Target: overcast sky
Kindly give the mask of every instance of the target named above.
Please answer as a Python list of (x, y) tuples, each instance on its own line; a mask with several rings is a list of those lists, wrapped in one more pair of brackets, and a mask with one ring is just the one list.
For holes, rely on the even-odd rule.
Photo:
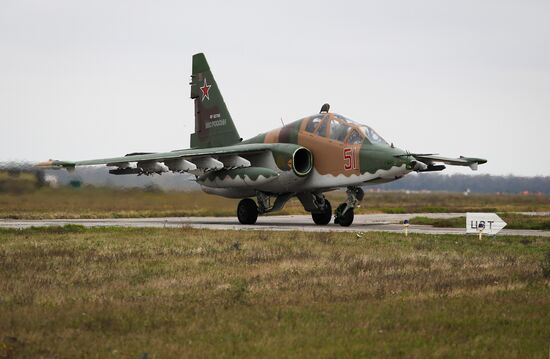
[[(490, 162), (476, 173), (528, 175), (550, 175), (550, 0), (448, 1), (248, 1), (110, 1), (2, 0), (0, 4), (0, 160), (86, 159), (117, 156), (136, 151), (164, 151), (189, 147), (189, 134), (194, 130), (193, 109), (188, 86), (192, 54), (204, 51), (241, 136), (247, 138), (296, 119), (318, 112), (323, 102), (331, 103), (331, 110), (373, 127), (387, 140), (404, 149), (415, 152), (484, 157)], [(448, 172), (472, 173), (468, 168), (457, 168)]]

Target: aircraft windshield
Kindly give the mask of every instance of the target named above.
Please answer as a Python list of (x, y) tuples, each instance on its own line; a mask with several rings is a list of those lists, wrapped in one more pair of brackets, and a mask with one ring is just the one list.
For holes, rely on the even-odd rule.
[(383, 144), (388, 145), (388, 143), (375, 131), (371, 128), (365, 125), (362, 125), (361, 127), (369, 141), (374, 144)]
[(352, 120), (340, 115), (334, 115), (338, 118), (347, 122), (351, 124), (353, 124), (359, 127), (370, 142), (374, 144), (381, 144), (388, 145), (388, 143), (375, 131), (371, 127), (361, 124), (358, 123)]

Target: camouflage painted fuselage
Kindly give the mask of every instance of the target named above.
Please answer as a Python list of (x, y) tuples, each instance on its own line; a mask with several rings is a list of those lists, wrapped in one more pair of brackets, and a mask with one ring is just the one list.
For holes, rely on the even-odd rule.
[[(43, 166), (58, 168), (103, 164), (116, 169), (109, 170), (113, 175), (160, 174), (164, 172), (192, 173), (205, 192), (235, 198), (275, 196), (283, 203), (291, 196), (298, 196), (307, 210), (320, 210), (323, 206), (321, 193), (339, 188), (354, 188), (364, 185), (394, 181), (413, 171), (419, 172), (440, 170), (446, 168), (437, 162), (474, 168), (486, 160), (477, 158), (449, 158), (425, 154), (410, 154), (387, 143), (370, 127), (353, 121), (334, 113), (330, 113), (328, 104), (323, 105), (321, 113), (298, 120), (282, 127), (243, 141), (238, 132), (204, 54), (200, 53), (193, 56), (191, 83), (191, 97), (194, 101), (195, 132), (191, 134), (191, 148), (167, 152), (145, 153), (133, 153), (119, 157), (80, 161), (48, 161)], [(307, 198), (317, 201), (312, 208)]]
[(275, 151), (254, 157), (247, 156), (253, 167), (267, 168), (280, 175), (271, 176), (272, 180), (266, 181), (265, 176), (260, 176), (258, 181), (251, 178), (248, 181), (251, 191), (242, 191), (245, 187), (241, 187), (239, 192), (228, 189), (212, 191), (212, 187), (222, 187), (225, 180), (228, 184), (234, 181), (234, 177), (223, 173), (212, 173), (204, 189), (208, 192), (235, 197), (247, 197), (253, 195), (254, 191), (261, 191), (273, 193), (290, 192), (323, 192), (343, 187), (389, 182), (400, 178), (413, 170), (413, 158), (407, 157), (405, 151), (390, 146), (379, 137), (378, 143), (371, 143), (366, 135), (366, 127), (353, 122), (340, 115), (331, 113), (322, 113), (295, 121), (283, 127), (261, 134), (241, 143), (244, 144), (282, 144), (296, 145), (296, 149), (302, 147), (308, 149), (312, 156), (312, 169), (307, 175), (297, 176), (292, 166), (290, 153), (292, 146), (285, 155)]
[[(294, 143), (309, 149), (313, 155), (314, 161), (314, 176), (307, 182), (314, 187), (323, 187), (346, 186), (375, 181), (390, 181), (400, 178), (412, 170), (406, 168), (412, 159), (395, 157), (406, 154), (404, 150), (397, 149), (385, 143), (371, 143), (362, 135), (360, 125), (353, 123), (339, 115), (331, 113), (327, 113), (304, 118), (288, 125), (268, 132), (247, 141), (251, 143), (256, 141), (266, 143)], [(340, 126), (346, 126), (347, 133), (343, 136), (343, 140), (339, 140), (332, 134), (338, 126), (326, 126), (326, 132), (319, 133), (325, 122), (331, 124), (336, 123)], [(319, 126), (311, 131), (306, 130), (307, 125), (315, 119), (320, 119)], [(361, 139), (352, 143), (349, 139), (353, 129), (358, 132)]]

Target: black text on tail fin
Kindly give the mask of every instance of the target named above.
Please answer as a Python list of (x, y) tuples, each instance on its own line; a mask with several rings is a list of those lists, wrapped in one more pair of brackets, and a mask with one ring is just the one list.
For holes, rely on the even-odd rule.
[(195, 133), (191, 134), (191, 148), (201, 148), (225, 146), (240, 143), (241, 139), (235, 127), (229, 112), (203, 53), (198, 53), (193, 56), (191, 91), (191, 98), (194, 99), (195, 109)]

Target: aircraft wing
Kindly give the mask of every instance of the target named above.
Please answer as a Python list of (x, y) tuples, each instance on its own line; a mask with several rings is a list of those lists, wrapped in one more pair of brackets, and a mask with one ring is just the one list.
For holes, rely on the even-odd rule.
[[(250, 161), (240, 156), (250, 154), (273, 150), (279, 144), (240, 144), (231, 146), (178, 150), (167, 152), (145, 153), (133, 153), (120, 157), (98, 159), (79, 161), (66, 161), (52, 160), (38, 164), (37, 167), (52, 169), (65, 168), (70, 170), (78, 166), (105, 165), (117, 168), (109, 172), (113, 174), (147, 174), (167, 172), (168, 170), (179, 172), (188, 172), (199, 174), (212, 170), (218, 170), (224, 168), (233, 168), (250, 167)], [(135, 167), (130, 163), (136, 163)]]
[(457, 158), (453, 158), (430, 154), (409, 154), (412, 156), (418, 161), (426, 165), (426, 166), (418, 170), (418, 172), (439, 171), (444, 169), (446, 167), (443, 165), (436, 165), (436, 163), (442, 163), (450, 165), (459, 166), (469, 166), (473, 170), (477, 170), (479, 164), (483, 164), (487, 162), (487, 159), (469, 157), (465, 157), (461, 156)]

